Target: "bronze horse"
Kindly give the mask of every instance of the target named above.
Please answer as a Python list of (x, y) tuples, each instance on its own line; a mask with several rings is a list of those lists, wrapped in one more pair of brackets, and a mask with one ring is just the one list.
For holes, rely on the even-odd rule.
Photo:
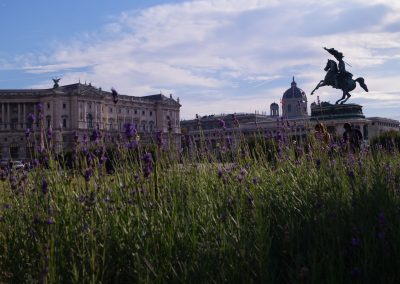
[(364, 81), (364, 78), (360, 77), (354, 80), (351, 73), (346, 71), (342, 79), (338, 79), (338, 67), (335, 61), (329, 59), (323, 71), (327, 71), (324, 79), (319, 82), (315, 88), (311, 93), (312, 96), (316, 90), (321, 87), (326, 86), (331, 86), (334, 88), (342, 90), (343, 94), (342, 98), (335, 102), (337, 105), (340, 101), (340, 105), (344, 103), (352, 96), (348, 93), (356, 88), (356, 82), (358, 82), (361, 87), (368, 93), (368, 89)]

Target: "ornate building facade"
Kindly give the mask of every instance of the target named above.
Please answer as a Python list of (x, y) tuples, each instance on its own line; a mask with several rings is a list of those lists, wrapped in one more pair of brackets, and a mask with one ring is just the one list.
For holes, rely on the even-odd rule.
[[(239, 132), (247, 136), (261, 135), (272, 137), (279, 135), (284, 135), (289, 136), (293, 139), (299, 141), (305, 138), (307, 134), (314, 131), (314, 127), (316, 123), (321, 122), (325, 125), (332, 136), (341, 137), (344, 132), (343, 123), (350, 123), (361, 131), (366, 142), (383, 132), (391, 130), (400, 131), (400, 126), (399, 121), (387, 118), (373, 117), (369, 118), (365, 117), (362, 111), (362, 106), (354, 104), (332, 105), (328, 103), (311, 103), (311, 115), (308, 114), (307, 107), (307, 97), (305, 92), (298, 87), (293, 77), (290, 88), (283, 93), (281, 100), (282, 116), (279, 115), (279, 105), (275, 102), (270, 105), (270, 115), (254, 113), (245, 113), (218, 115), (208, 115), (192, 120), (181, 121), (182, 133), (193, 140), (197, 143), (203, 136), (207, 139), (215, 146), (220, 135), (221, 125), (220, 120), (224, 121), (224, 132), (227, 137), (236, 137)], [(187, 139), (183, 139), (182, 142), (187, 144)]]
[[(90, 85), (77, 83), (69, 85), (61, 86), (56, 85), (49, 89), (24, 89), (0, 90), (0, 154), (2, 159), (25, 159), (28, 155), (28, 147), (25, 133), (27, 128), (35, 134), (50, 129), (52, 144), (57, 151), (70, 148), (76, 134), (81, 139), (95, 129), (99, 129), (104, 135), (105, 142), (112, 143), (114, 137), (124, 130), (124, 123), (134, 123), (140, 136), (141, 141), (145, 143), (150, 141), (156, 132), (170, 133), (174, 135), (178, 144), (180, 133), (180, 108), (179, 99), (175, 100), (171, 95), (167, 97), (161, 94), (139, 97), (124, 95), (113, 96), (112, 93)], [(38, 103), (42, 105), (42, 123), (31, 123), (29, 116), (38, 116), (37, 107)]]

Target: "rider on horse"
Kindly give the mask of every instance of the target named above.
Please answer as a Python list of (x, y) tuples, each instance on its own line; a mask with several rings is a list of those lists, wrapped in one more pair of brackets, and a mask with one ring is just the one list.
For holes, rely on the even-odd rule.
[(341, 88), (345, 85), (345, 81), (349, 78), (351, 79), (353, 76), (350, 72), (346, 71), (345, 67), (345, 63), (343, 60), (344, 56), (343, 53), (342, 53), (338, 51), (333, 48), (327, 49), (325, 46), (324, 49), (334, 56), (339, 63), (338, 66), (338, 73), (335, 79), (335, 87), (340, 89)]

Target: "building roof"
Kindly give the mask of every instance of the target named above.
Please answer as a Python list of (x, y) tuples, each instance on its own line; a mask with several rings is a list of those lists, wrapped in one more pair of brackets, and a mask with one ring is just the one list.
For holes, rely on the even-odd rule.
[(283, 95), (283, 99), (290, 99), (295, 98), (303, 100), (307, 100), (305, 92), (301, 89), (297, 87), (297, 85), (293, 76), (293, 80), (291, 84), (291, 88), (287, 89), (284, 93)]
[[(40, 89), (0, 89), (0, 95), (4, 96), (13, 95), (11, 96), (20, 95), (38, 96), (61, 95), (67, 95), (74, 94), (83, 95), (88, 94), (95, 95), (103, 97), (111, 97), (112, 95), (110, 91), (105, 91), (100, 88), (95, 87), (90, 84), (82, 84), (81, 82), (72, 84), (60, 86), (56, 88)], [(173, 99), (172, 95), (168, 98), (162, 94), (158, 94), (146, 96), (134, 96), (118, 94), (118, 98), (122, 100), (127, 100), (152, 101), (150, 102), (161, 101), (173, 105), (180, 105), (178, 101)]]

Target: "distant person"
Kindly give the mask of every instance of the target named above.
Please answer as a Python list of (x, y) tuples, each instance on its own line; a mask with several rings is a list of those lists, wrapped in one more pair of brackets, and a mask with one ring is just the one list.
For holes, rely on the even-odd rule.
[(344, 126), (345, 131), (343, 134), (343, 139), (345, 143), (349, 145), (350, 149), (354, 152), (358, 151), (360, 149), (363, 138), (361, 131), (359, 129), (355, 128), (349, 123), (345, 123)]
[(319, 122), (315, 125), (315, 129), (314, 136), (318, 142), (319, 141), (324, 142), (327, 146), (330, 142), (330, 135), (327, 130), (326, 131), (325, 125), (320, 122)]

